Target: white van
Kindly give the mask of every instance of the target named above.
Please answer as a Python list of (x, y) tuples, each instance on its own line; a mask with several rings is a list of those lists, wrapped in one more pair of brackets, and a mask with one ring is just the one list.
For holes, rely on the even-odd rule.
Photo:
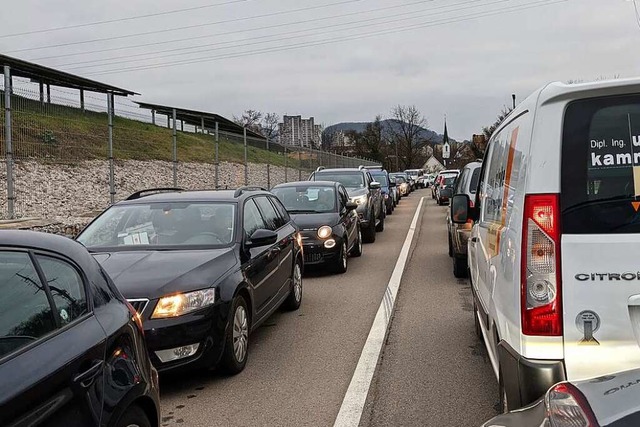
[(489, 141), (481, 173), (479, 188), (472, 205), (467, 195), (456, 195), (451, 205), (451, 215), (458, 224), (470, 218), (475, 221), (468, 245), (468, 262), (473, 292), (477, 332), (483, 337), (499, 384), (503, 409), (514, 409), (533, 402), (557, 381), (584, 379), (640, 367), (640, 79), (570, 85), (551, 83), (531, 95), (508, 116)]

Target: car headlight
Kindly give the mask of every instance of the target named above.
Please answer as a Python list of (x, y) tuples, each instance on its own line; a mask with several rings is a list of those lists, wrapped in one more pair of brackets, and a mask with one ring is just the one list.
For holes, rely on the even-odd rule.
[(366, 204), (367, 200), (367, 195), (364, 195), (362, 196), (351, 198), (352, 202), (354, 202), (358, 205)]
[(180, 316), (196, 310), (198, 310), (213, 304), (215, 301), (215, 288), (171, 295), (160, 298), (151, 317), (152, 319), (169, 318)]
[(317, 232), (318, 237), (322, 239), (326, 239), (330, 237), (332, 234), (332, 228), (329, 226), (323, 226), (319, 228)]

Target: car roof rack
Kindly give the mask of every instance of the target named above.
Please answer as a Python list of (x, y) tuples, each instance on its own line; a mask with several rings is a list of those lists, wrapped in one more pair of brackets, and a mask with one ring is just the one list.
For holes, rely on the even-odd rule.
[(176, 192), (185, 191), (184, 189), (180, 188), (166, 187), (161, 188), (154, 188), (146, 189), (135, 192), (127, 197), (125, 200), (134, 200), (139, 199), (143, 197), (161, 193)]
[(327, 168), (324, 167), (326, 166), (319, 166), (316, 170), (316, 172), (319, 172)]
[(257, 186), (243, 186), (235, 190), (234, 194), (234, 198), (236, 198), (240, 196), (245, 192), (254, 191), (263, 191), (267, 192), (268, 191), (266, 188)]
[(363, 168), (370, 170), (384, 170), (383, 166), (381, 165), (368, 165), (370, 166), (366, 166)]
[(362, 170), (366, 169), (364, 165), (359, 165), (358, 169), (361, 170)]

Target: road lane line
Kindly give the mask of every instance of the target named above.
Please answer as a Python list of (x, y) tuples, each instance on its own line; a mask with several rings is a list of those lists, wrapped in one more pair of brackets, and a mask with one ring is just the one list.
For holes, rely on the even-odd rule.
[(357, 427), (360, 422), (370, 387), (375, 371), (387, 334), (394, 309), (397, 295), (408, 258), (410, 249), (414, 236), (422, 206), (425, 198), (421, 197), (399, 256), (373, 323), (347, 391), (334, 424), (334, 427)]

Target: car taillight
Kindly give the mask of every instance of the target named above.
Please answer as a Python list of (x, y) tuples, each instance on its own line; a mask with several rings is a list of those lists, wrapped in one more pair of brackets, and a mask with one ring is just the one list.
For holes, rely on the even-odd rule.
[(140, 315), (134, 307), (127, 301), (125, 301), (126, 304), (132, 316), (132, 319), (142, 334), (144, 335), (144, 330), (141, 317)]
[(544, 195), (529, 195), (525, 196), (523, 232), (521, 282), (521, 304), (522, 330), (525, 335), (542, 336), (558, 336), (562, 335), (560, 252), (559, 194), (546, 194)]
[(546, 397), (547, 416), (552, 427), (600, 427), (591, 408), (583, 394), (574, 386), (568, 383), (561, 383), (553, 387), (548, 393)]

